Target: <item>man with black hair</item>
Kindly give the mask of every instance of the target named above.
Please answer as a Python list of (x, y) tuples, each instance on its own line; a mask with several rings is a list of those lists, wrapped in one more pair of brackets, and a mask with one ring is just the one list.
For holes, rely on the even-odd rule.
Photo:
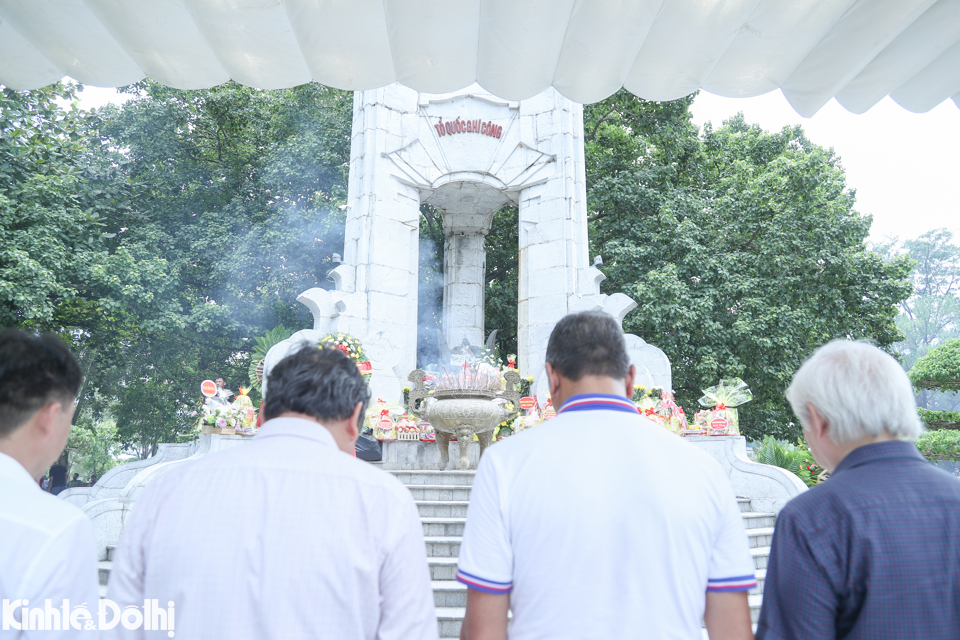
[(67, 488), (67, 481), (68, 469), (64, 466), (58, 463), (50, 467), (50, 492), (55, 495), (57, 495)]
[(631, 399), (634, 376), (619, 323), (607, 313), (585, 312), (562, 317), (549, 338), (545, 361), (556, 418), (492, 446), (482, 458), (474, 482), (458, 563), (457, 579), (468, 586), (466, 613), (461, 637), (470, 640), (506, 639), (509, 609), (513, 611), (510, 640), (538, 638), (671, 638), (700, 639), (702, 617), (712, 640), (752, 639), (747, 593), (756, 583), (746, 534), (735, 496), (720, 465), (706, 453), (639, 415)]
[(67, 488), (83, 487), (86, 484), (81, 480), (79, 478), (79, 473), (74, 473), (71, 481), (67, 483)]
[(187, 638), (280, 639), (292, 638), (432, 640), (438, 633), (421, 521), (410, 493), (395, 477), (351, 456), (371, 393), (354, 362), (338, 350), (306, 346), (278, 363), (269, 374), (264, 426), (250, 443), (199, 460), (158, 478), (145, 489), (127, 523), (115, 555), (108, 595), (121, 607), (151, 599), (176, 605), (176, 634)]
[[(94, 533), (89, 519), (79, 509), (42, 490), (37, 482), (64, 449), (70, 432), (75, 400), (82, 378), (80, 367), (64, 343), (53, 335), (36, 336), (16, 329), (0, 329), (0, 597), (11, 602), (21, 600), (12, 613), (19, 630), (22, 607), (42, 607), (49, 599), (60, 620), (59, 608), (69, 599), (70, 607), (86, 603), (88, 610), (95, 611), (98, 605), (98, 585)], [(77, 630), (58, 633), (44, 633), (45, 637), (67, 638), (80, 634)], [(12, 639), (26, 635), (14, 630)], [(4, 606), (4, 624), (8, 618)]]

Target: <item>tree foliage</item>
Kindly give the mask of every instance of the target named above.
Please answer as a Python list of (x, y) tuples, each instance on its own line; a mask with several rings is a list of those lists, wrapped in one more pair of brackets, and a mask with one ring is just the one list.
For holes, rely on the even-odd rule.
[(82, 478), (88, 478), (93, 475), (101, 477), (108, 471), (119, 463), (117, 457), (119, 453), (120, 445), (115, 422), (111, 420), (103, 420), (93, 424), (88, 420), (81, 420), (79, 425), (75, 426), (71, 431), (67, 445), (67, 449), (70, 453), (70, 465), (71, 473), (80, 473)]
[(793, 438), (800, 434), (782, 394), (795, 371), (814, 348), (833, 338), (870, 338), (885, 347), (902, 339), (894, 324), (897, 304), (909, 294), (909, 262), (904, 256), (887, 260), (864, 246), (871, 220), (854, 211), (854, 194), (846, 188), (843, 171), (833, 153), (808, 141), (798, 126), (770, 134), (736, 116), (717, 130), (708, 125), (701, 137), (690, 121), (688, 98), (668, 104), (646, 103), (622, 91), (605, 101), (586, 108), (588, 198), (593, 248), (604, 257), (605, 291), (621, 291), (638, 301), (639, 308), (627, 316), (623, 327), (664, 350), (673, 364), (673, 383), (680, 403), (694, 406), (701, 389), (724, 377), (739, 377), (749, 382), (755, 400), (743, 409), (742, 429), (749, 438), (767, 434)]
[(922, 456), (931, 461), (947, 460), (952, 461), (960, 461), (960, 431), (952, 430), (942, 430), (940, 431), (929, 431), (922, 434), (916, 444)]
[[(953, 235), (948, 229), (936, 229), (927, 232), (914, 239), (901, 242), (896, 239), (880, 246), (878, 250), (889, 256), (905, 254), (916, 263), (911, 274), (913, 294), (901, 303), (896, 323), (906, 338), (894, 347), (908, 371), (928, 354), (931, 349), (952, 339), (960, 338), (960, 246), (953, 243)], [(956, 412), (960, 407), (960, 396), (930, 387), (919, 386), (917, 396), (918, 406), (926, 410)], [(929, 416), (924, 421), (930, 425)]]
[(255, 337), (282, 323), (297, 327), (307, 324), (309, 314), (294, 300), (301, 291), (314, 286), (331, 286), (332, 253), (341, 252), (350, 136), (352, 94), (314, 85), (279, 91), (259, 91), (230, 83), (204, 91), (178, 91), (148, 81), (126, 88), (132, 99), (122, 107), (109, 106), (91, 114), (58, 106), (56, 98), (73, 99), (75, 89), (59, 85), (36, 92), (3, 91), (1, 163), (10, 183), (0, 194), (0, 310), (4, 323), (58, 332), (72, 340), (88, 375), (80, 404), (99, 418), (114, 416), (122, 443), (142, 456), (154, 454), (158, 444), (192, 429), (199, 380), (224, 375), (232, 385), (245, 384)]
[(956, 391), (960, 391), (960, 339), (954, 339), (944, 343), (928, 352), (925, 356), (919, 359), (909, 373), (909, 376), (917, 388)]
[(895, 240), (880, 246), (877, 250), (889, 256), (907, 254), (915, 264), (910, 277), (913, 284), (913, 294), (900, 304), (900, 314), (897, 319), (897, 326), (904, 332), (905, 340), (896, 346), (908, 369), (932, 348), (946, 340), (960, 336), (960, 246), (953, 243), (953, 235), (949, 230), (942, 228), (925, 232), (915, 239), (903, 241)]

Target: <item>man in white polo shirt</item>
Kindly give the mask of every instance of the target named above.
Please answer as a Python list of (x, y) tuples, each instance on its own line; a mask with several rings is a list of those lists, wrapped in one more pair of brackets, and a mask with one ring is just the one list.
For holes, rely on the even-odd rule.
[(95, 540), (92, 526), (87, 516), (76, 507), (41, 489), (38, 480), (63, 451), (70, 433), (75, 398), (81, 383), (81, 369), (65, 344), (53, 335), (37, 336), (14, 329), (1, 329), (0, 334), (0, 602), (3, 614), (0, 636), (4, 638), (70, 638), (91, 636), (82, 622), (74, 629), (69, 619), (75, 610), (82, 607), (95, 619), (98, 611), (98, 591)]
[(630, 399), (634, 377), (619, 324), (608, 313), (587, 312), (565, 316), (549, 338), (546, 359), (553, 403), (559, 407), (557, 418), (493, 446), (483, 456), (474, 483), (458, 564), (458, 579), (469, 587), (462, 637), (468, 640), (506, 639), (511, 608), (510, 639), (646, 638), (692, 640), (702, 638), (701, 617), (712, 640), (752, 638), (747, 593), (757, 582), (737, 501), (719, 464), (701, 450), (639, 415)]

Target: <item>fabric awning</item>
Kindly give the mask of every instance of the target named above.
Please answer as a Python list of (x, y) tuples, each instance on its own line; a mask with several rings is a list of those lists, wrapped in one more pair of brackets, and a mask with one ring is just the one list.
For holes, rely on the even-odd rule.
[(94, 86), (123, 86), (148, 76), (171, 87), (190, 89), (210, 87), (230, 80), (260, 88), (283, 88), (314, 81), (342, 89), (361, 90), (399, 82), (423, 92), (440, 93), (457, 90), (476, 82), (495, 95), (512, 100), (531, 97), (552, 85), (570, 99), (584, 104), (601, 100), (622, 87), (647, 100), (671, 100), (701, 89), (727, 97), (756, 96), (779, 88), (799, 114), (810, 117), (834, 96), (846, 109), (860, 114), (888, 95), (909, 111), (926, 112), (947, 98), (960, 99), (960, 0), (399, 0), (0, 0), (0, 84), (17, 89), (38, 88), (66, 76)]

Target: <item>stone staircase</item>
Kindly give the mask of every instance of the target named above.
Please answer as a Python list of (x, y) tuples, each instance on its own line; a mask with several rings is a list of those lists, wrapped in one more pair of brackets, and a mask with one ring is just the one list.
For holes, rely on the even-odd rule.
[[(467, 588), (455, 580), (457, 561), (475, 471), (446, 471), (412, 470), (407, 471), (391, 471), (411, 492), (421, 516), (438, 622), (440, 639), (458, 638), (465, 611)], [(752, 620), (755, 626), (759, 616), (767, 562), (776, 518), (775, 513), (753, 512), (748, 499), (740, 498), (738, 502), (743, 516), (756, 571), (758, 586), (750, 592), (749, 599)], [(108, 545), (106, 560), (99, 562), (100, 594), (104, 597), (113, 559), (114, 545)]]

